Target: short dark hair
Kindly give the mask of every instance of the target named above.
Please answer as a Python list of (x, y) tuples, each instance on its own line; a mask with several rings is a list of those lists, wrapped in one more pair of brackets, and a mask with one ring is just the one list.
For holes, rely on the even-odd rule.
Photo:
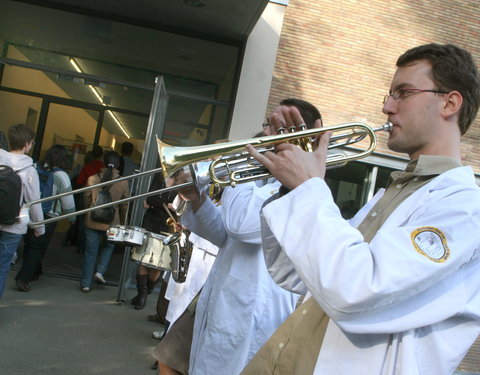
[(439, 90), (450, 91), (459, 91), (463, 98), (463, 102), (459, 118), (459, 127), (462, 135), (466, 133), (468, 129), (475, 119), (480, 105), (480, 79), (476, 64), (471, 54), (463, 48), (450, 44), (443, 45), (433, 43), (416, 47), (408, 50), (398, 58), (396, 65), (399, 67), (406, 66), (417, 62), (421, 60), (425, 60), (429, 61), (432, 67), (432, 79)]
[(13, 151), (21, 150), (24, 146), (34, 140), (35, 136), (35, 133), (32, 128), (24, 124), (17, 124), (9, 127), (8, 132), (8, 138), (10, 150)]
[(97, 145), (98, 146), (94, 146), (92, 150), (92, 155), (93, 159), (100, 159), (103, 155), (103, 149), (102, 147)]
[(280, 101), (280, 105), (291, 106), (296, 107), (299, 111), (308, 128), (312, 128), (316, 120), (320, 119), (322, 121), (321, 113), (314, 105), (306, 101), (300, 99), (294, 98), (288, 98)]
[(67, 149), (63, 145), (56, 144), (51, 147), (47, 152), (44, 159), (45, 163), (51, 168), (57, 167), (64, 170), (68, 169), (69, 162)]
[(121, 151), (120, 149), (121, 155), (125, 155), (128, 156), (132, 154), (134, 146), (131, 142), (123, 142), (121, 146)]
[(106, 152), (103, 158), (103, 161), (106, 168), (118, 168), (118, 167), (120, 163), (120, 157), (118, 153), (114, 151), (109, 151), (107, 152)]

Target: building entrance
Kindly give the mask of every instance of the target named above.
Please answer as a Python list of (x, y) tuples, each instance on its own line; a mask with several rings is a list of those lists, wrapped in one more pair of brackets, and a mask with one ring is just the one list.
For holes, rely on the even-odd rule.
[[(6, 138), (10, 126), (19, 123), (24, 123), (32, 127), (36, 133), (35, 145), (30, 156), (36, 161), (43, 160), (48, 149), (55, 144), (60, 144), (66, 147), (70, 155), (70, 164), (67, 172), (75, 186), (76, 177), (85, 162), (85, 157), (94, 146), (99, 145), (106, 151), (113, 150), (119, 152), (122, 142), (128, 141), (134, 144), (132, 159), (140, 165), (143, 151), (149, 114), (125, 108), (109, 106), (104, 102), (112, 99), (106, 97), (103, 90), (118, 91), (114, 83), (103, 83), (101, 77), (94, 80), (90, 78), (67, 77), (62, 71), (55, 71), (47, 67), (43, 70), (33, 66), (4, 65), (2, 69), (0, 89), (0, 112), (2, 116), (0, 127), (2, 143), (0, 147), (8, 149)], [(62, 220), (59, 224), (44, 259), (43, 273), (70, 278), (79, 278), (83, 258), (82, 249), (77, 247), (75, 232), (69, 231), (70, 225), (69, 220)], [(114, 253), (106, 276), (109, 281), (118, 281), (121, 273), (123, 257), (123, 248), (118, 248)], [(13, 267), (18, 269), (22, 259), (22, 248), (19, 247), (17, 264)], [(126, 89), (126, 84), (122, 83), (123, 91), (129, 91), (134, 95), (138, 88), (132, 87)], [(153, 85), (151, 90), (145, 90), (148, 96), (153, 97)]]
[[(105, 150), (119, 150), (122, 143), (128, 141), (134, 144), (133, 160), (147, 169), (155, 167), (157, 155), (155, 149), (147, 152), (148, 144), (157, 136), (168, 143), (176, 145), (192, 145), (211, 142), (219, 119), (226, 118), (228, 106), (224, 103), (202, 96), (187, 94), (172, 90), (165, 98), (161, 113), (166, 122), (157, 132), (149, 134), (149, 117), (154, 100), (155, 86), (114, 80), (85, 73), (86, 65), (72, 58), (66, 61), (75, 71), (39, 65), (12, 58), (0, 58), (0, 112), (3, 116), (0, 126), (0, 130), (6, 134), (8, 127), (16, 123), (26, 123), (36, 131), (36, 141), (31, 156), (36, 161), (42, 160), (47, 150), (54, 144), (63, 144), (71, 153), (71, 166), (67, 172), (74, 178), (85, 161), (85, 155), (97, 144)], [(66, 240), (67, 222), (59, 225), (52, 246), (58, 253), (50, 252), (46, 257), (46, 271), (49, 263), (56, 266), (51, 271), (69, 277), (79, 277), (81, 256), (76, 254), (76, 248), (61, 249), (72, 245)], [(106, 275), (108, 280), (121, 280), (126, 261), (119, 259), (116, 264), (114, 252), (111, 271)], [(123, 252), (120, 248), (117, 252), (122, 259)], [(18, 54), (11, 57), (22, 57)], [(12, 46), (11, 51), (17, 52)]]

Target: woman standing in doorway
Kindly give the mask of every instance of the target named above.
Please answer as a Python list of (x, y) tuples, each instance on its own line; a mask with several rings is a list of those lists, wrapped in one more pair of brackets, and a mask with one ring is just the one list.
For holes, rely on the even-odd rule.
[[(128, 205), (126, 202), (115, 207), (114, 217), (112, 221), (108, 223), (96, 221), (92, 217), (92, 212), (88, 212), (85, 216), (85, 252), (80, 285), (81, 291), (85, 293), (90, 292), (93, 277), (99, 283), (103, 284), (107, 283), (104, 277), (114, 248), (114, 244), (107, 241), (106, 236), (106, 232), (111, 225), (117, 225), (124, 222)], [(120, 156), (114, 151), (105, 152), (103, 160), (105, 167), (98, 173), (89, 177), (87, 182), (87, 186), (91, 186), (103, 182), (114, 180), (119, 178), (118, 168), (120, 164)], [(121, 181), (112, 184), (108, 188), (112, 202), (125, 198), (129, 196), (128, 181)], [(93, 207), (102, 188), (94, 188), (84, 193), (84, 199), (85, 207)], [(95, 274), (94, 273), (98, 254), (99, 256)]]

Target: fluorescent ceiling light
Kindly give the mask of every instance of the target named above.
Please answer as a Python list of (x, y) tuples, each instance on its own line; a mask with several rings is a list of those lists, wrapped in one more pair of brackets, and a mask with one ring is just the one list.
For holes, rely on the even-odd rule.
[(71, 64), (75, 69), (78, 73), (83, 73), (73, 58), (70, 58), (69, 60)]
[[(108, 110), (107, 111), (113, 119), (116, 124), (125, 135), (129, 140), (131, 138), (124, 127), (112, 111)], [(108, 106), (104, 102), (102, 97), (94, 86), (90, 85), (87, 85), (96, 97), (99, 102), (104, 106)], [(74, 68), (78, 73), (83, 73), (83, 72), (73, 58), (70, 58), (69, 61)]]

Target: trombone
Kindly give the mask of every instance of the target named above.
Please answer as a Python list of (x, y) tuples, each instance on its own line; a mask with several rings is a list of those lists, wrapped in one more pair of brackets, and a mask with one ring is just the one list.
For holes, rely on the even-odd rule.
[(390, 132), (393, 127), (392, 123), (388, 122), (378, 127), (371, 127), (362, 123), (348, 123), (320, 128), (307, 129), (296, 132), (292, 129), (287, 133), (209, 145), (186, 147), (172, 147), (157, 138), (158, 149), (161, 167), (151, 170), (86, 187), (27, 203), (26, 208), (46, 201), (58, 199), (64, 196), (82, 193), (88, 190), (105, 186), (118, 182), (162, 172), (165, 178), (171, 177), (184, 168), (189, 166), (193, 181), (129, 197), (120, 200), (35, 222), (30, 222), (29, 226), (36, 226), (61, 220), (66, 218), (83, 214), (97, 209), (109, 207), (139, 199), (192, 186), (200, 188), (212, 183), (222, 186), (234, 186), (238, 183), (242, 183), (271, 177), (269, 171), (248, 154), (245, 150), (246, 145), (251, 144), (260, 152), (273, 151), (276, 144), (288, 142), (295, 144), (307, 151), (311, 151), (314, 137), (328, 131), (333, 132), (328, 148), (329, 150), (352, 145), (360, 142), (365, 139), (369, 141), (368, 146), (364, 149), (356, 150), (351, 154), (335, 153), (327, 155), (326, 168), (342, 166), (350, 161), (364, 158), (372, 154), (376, 147), (376, 132), (383, 131)]

